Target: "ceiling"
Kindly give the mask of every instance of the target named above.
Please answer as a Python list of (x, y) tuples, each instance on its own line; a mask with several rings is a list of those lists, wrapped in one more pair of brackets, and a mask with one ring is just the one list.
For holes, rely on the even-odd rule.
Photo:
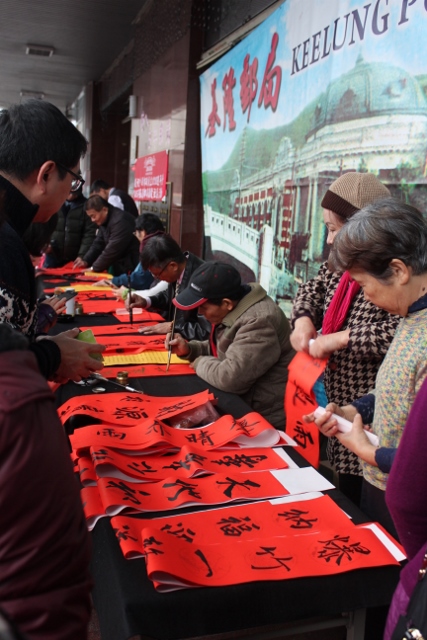
[[(89, 82), (98, 80), (132, 39), (132, 23), (147, 0), (1, 0), (0, 41), (0, 107), (7, 107), (11, 104), (19, 102), (31, 93), (42, 94), (45, 100), (53, 103), (65, 112), (79, 94), (83, 86)], [(55, 48), (52, 56), (26, 55), (27, 44)], [(20, 92), (27, 92), (23, 97)]]

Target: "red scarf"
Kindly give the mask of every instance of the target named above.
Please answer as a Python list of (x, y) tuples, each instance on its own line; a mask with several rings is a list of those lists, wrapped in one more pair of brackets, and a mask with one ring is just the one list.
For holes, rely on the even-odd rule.
[(351, 278), (350, 274), (346, 271), (342, 276), (332, 299), (324, 316), (322, 327), (322, 334), (327, 334), (334, 333), (340, 330), (343, 325), (352, 302), (360, 289), (360, 285)]

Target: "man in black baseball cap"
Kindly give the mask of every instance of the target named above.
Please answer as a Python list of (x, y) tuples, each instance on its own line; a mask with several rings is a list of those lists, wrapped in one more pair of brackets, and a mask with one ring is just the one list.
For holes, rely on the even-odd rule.
[(295, 353), (289, 341), (290, 325), (284, 313), (259, 284), (242, 284), (239, 272), (232, 266), (219, 262), (206, 262), (194, 271), (187, 287), (178, 294), (172, 303), (181, 310), (197, 309), (213, 326), (209, 340), (203, 341), (192, 340), (188, 342), (178, 333), (169, 343), (170, 335), (166, 341), (166, 347), (171, 347), (173, 353), (190, 360), (197, 374), (204, 380), (222, 390), (238, 394), (256, 411), (263, 415), (277, 429), (285, 429), (284, 400), (285, 387), (288, 375), (288, 365)]

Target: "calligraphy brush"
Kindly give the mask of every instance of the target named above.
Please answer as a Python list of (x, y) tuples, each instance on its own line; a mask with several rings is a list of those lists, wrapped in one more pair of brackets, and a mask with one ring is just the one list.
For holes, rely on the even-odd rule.
[(128, 294), (129, 314), (129, 320), (131, 325), (133, 325), (133, 310), (131, 307), (131, 273), (129, 270), (128, 275)]
[(167, 371), (169, 370), (172, 352), (172, 348), (171, 343), (174, 337), (175, 324), (176, 318), (177, 307), (175, 305), (174, 310), (173, 319), (172, 321), (170, 335), (169, 345), (168, 352), (168, 356), (166, 370)]

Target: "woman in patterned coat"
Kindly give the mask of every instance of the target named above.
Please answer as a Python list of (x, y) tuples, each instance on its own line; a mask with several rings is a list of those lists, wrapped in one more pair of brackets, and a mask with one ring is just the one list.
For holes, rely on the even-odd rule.
[[(291, 319), (292, 332), (291, 337), (292, 346), (298, 351), (305, 351), (318, 358), (329, 357), (324, 376), (324, 385), (328, 402), (345, 405), (374, 389), (377, 372), (392, 340), (400, 318), (381, 309), (365, 299), (362, 289), (346, 274), (330, 271), (326, 261), (320, 268), (316, 277), (300, 286), (294, 301)], [(341, 176), (331, 184), (322, 201), (324, 221), (327, 228), (327, 243), (332, 246), (336, 235), (350, 217), (366, 205), (390, 195), (388, 190), (373, 174), (351, 172)], [(341, 444), (336, 438), (329, 438), (327, 445), (327, 457), (338, 475), (340, 490), (356, 503), (360, 503), (362, 472), (358, 457)]]

